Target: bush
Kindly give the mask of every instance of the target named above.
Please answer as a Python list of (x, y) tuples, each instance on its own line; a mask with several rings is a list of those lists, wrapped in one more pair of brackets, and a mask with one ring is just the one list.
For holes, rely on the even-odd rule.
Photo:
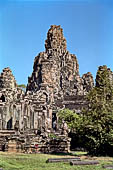
[(63, 120), (67, 123), (68, 127), (71, 131), (75, 131), (74, 132), (78, 130), (81, 123), (81, 119), (80, 115), (79, 115), (75, 113), (71, 110), (67, 109), (62, 109), (64, 110), (60, 110), (58, 113), (58, 119), (60, 124), (61, 124)]

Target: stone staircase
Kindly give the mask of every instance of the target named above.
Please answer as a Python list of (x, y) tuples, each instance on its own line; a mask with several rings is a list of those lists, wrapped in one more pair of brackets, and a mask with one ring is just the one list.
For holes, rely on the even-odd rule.
[(9, 130), (5, 129), (7, 130), (0, 130), (0, 137), (13, 135), (15, 134), (15, 130)]

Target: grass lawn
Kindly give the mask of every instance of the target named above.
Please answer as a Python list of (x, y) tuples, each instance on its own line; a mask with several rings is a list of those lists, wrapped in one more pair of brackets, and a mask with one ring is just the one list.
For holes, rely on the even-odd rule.
[(82, 166), (84, 165), (78, 166), (72, 166), (68, 163), (46, 163), (46, 160), (49, 158), (66, 157), (72, 157), (69, 155), (59, 155), (41, 154), (25, 154), (7, 153), (2, 153), (1, 151), (0, 156), (0, 168), (3, 168), (5, 170), (104, 170), (104, 168), (102, 168), (102, 166), (108, 164), (112, 164), (113, 166), (113, 158), (111, 157), (88, 157), (88, 156), (77, 153), (77, 156), (80, 156), (82, 160), (88, 160), (90, 159), (97, 160), (101, 163), (98, 165), (89, 165)]

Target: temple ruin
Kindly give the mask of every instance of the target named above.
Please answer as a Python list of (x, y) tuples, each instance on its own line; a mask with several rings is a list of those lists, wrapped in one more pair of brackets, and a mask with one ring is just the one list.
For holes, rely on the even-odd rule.
[[(89, 72), (80, 77), (79, 71), (79, 67), (77, 59), (75, 55), (71, 54), (67, 51), (67, 47), (66, 40), (63, 35), (63, 31), (60, 26), (52, 25), (48, 31), (47, 36), (45, 43), (45, 52), (41, 52), (35, 57), (34, 62), (32, 75), (28, 78), (28, 82), (27, 87), (25, 92), (21, 89), (18, 86), (10, 68), (4, 68), (0, 76), (0, 146), (0, 150), (10, 150), (10, 145), (14, 146), (15, 150), (27, 150), (32, 151), (36, 143), (38, 145), (38, 151), (43, 152), (48, 152), (57, 151), (68, 152), (70, 140), (67, 135), (62, 133), (57, 121), (57, 114), (58, 110), (64, 108), (68, 108), (73, 110), (79, 114), (83, 107), (87, 107), (87, 102), (85, 99), (86, 94), (94, 87), (93, 75)], [(56, 136), (60, 136), (62, 140), (57, 142), (52, 140), (49, 136), (53, 131)]]

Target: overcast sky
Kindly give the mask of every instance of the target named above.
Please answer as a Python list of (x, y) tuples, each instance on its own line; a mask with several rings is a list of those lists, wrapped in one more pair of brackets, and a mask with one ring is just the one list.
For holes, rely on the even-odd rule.
[(87, 72), (91, 72), (95, 77), (98, 66), (103, 65), (107, 65), (113, 72), (113, 0), (61, 0), (50, 0), (52, 1), (44, 0), (5, 0), (0, 0), (0, 73), (4, 67), (9, 67), (11, 68), (16, 79), (18, 84), (27, 84), (28, 76), (31, 76), (35, 56), (40, 52), (44, 51), (45, 49), (44, 45), (48, 29), (49, 29), (51, 24), (60, 25), (63, 29), (64, 35), (67, 41), (67, 50), (71, 53), (76, 55), (78, 60), (79, 66), (80, 75)]

